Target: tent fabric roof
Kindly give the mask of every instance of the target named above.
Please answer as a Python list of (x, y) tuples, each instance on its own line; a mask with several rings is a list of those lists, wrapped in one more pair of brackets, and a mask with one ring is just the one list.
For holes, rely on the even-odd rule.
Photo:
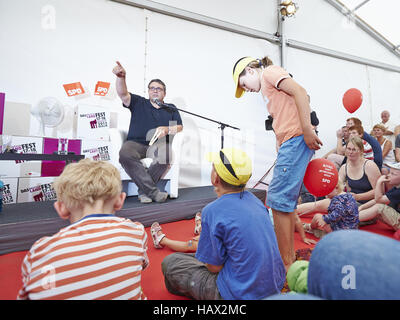
[(400, 21), (398, 15), (400, 11), (400, 1), (393, 1), (385, 2), (381, 0), (340, 0), (339, 2), (346, 6), (352, 13), (360, 18), (385, 38), (395, 46), (400, 54), (400, 34), (398, 31), (400, 28)]

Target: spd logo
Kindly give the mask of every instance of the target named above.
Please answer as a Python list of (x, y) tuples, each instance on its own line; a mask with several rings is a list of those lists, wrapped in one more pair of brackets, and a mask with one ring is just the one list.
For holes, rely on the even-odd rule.
[(108, 92), (110, 87), (110, 83), (106, 82), (98, 81), (96, 85), (94, 94), (96, 95), (103, 96), (107, 95)]
[(65, 84), (63, 86), (66, 92), (69, 97), (78, 95), (82, 94), (86, 93), (85, 92), (80, 82), (75, 82), (77, 83)]

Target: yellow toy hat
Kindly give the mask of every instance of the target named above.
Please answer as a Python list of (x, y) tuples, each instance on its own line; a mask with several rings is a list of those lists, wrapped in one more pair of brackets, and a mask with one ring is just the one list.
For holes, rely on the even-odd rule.
[(250, 57), (243, 57), (236, 62), (233, 69), (233, 78), (235, 85), (236, 90), (235, 95), (236, 98), (240, 98), (244, 93), (244, 89), (243, 89), (238, 86), (239, 84), (239, 76), (249, 63), (253, 62), (253, 61), (257, 60), (257, 59)]
[(247, 183), (250, 178), (252, 174), (252, 161), (245, 152), (239, 149), (233, 148), (225, 148), (217, 152), (211, 152), (206, 155), (207, 160), (213, 163), (216, 171), (219, 176), (226, 182), (232, 185), (239, 186), (243, 186)]

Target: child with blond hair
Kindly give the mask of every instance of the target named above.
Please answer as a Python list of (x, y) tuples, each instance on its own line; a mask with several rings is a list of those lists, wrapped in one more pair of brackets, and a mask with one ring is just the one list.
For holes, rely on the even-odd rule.
[(343, 192), (344, 186), (343, 181), (339, 180), (334, 190), (326, 196), (327, 198), (323, 200), (317, 201), (314, 203), (307, 203), (299, 205), (295, 213), (300, 216), (307, 213), (315, 213), (311, 222), (311, 223), (302, 224), (305, 231), (312, 234), (318, 238), (320, 238), (326, 234), (336, 230), (351, 229), (358, 229), (359, 219), (359, 215), (357, 203), (352, 194)]
[(122, 209), (126, 196), (122, 191), (121, 179), (119, 172), (114, 166), (107, 162), (85, 159), (78, 162), (67, 165), (61, 175), (55, 179), (54, 188), (57, 194), (57, 200), (54, 204), (55, 210), (62, 219), (68, 219), (71, 224), (52, 236), (42, 238), (35, 242), (22, 263), (22, 287), (18, 295), (18, 299), (50, 299), (54, 300), (75, 299), (84, 300), (101, 299), (105, 300), (114, 299), (146, 299), (141, 287), (141, 273), (148, 264), (147, 249), (147, 237), (143, 224), (115, 216), (115, 212)]

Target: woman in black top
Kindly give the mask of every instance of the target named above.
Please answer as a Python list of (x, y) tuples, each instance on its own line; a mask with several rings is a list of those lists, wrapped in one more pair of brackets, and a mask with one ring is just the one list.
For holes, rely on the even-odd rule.
[(357, 137), (352, 137), (347, 144), (346, 149), (347, 163), (342, 166), (339, 171), (339, 178), (346, 183), (347, 191), (352, 193), (356, 201), (361, 204), (366, 202), (374, 198), (374, 190), (377, 180), (381, 174), (379, 169), (375, 162), (370, 160), (366, 160), (363, 156), (364, 147), (361, 138)]

